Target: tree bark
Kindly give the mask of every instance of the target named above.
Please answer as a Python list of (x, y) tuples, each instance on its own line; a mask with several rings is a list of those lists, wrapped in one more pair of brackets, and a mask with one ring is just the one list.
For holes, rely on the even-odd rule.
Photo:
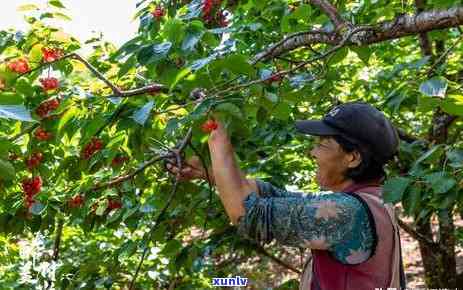
[[(435, 10), (425, 11), (412, 15), (402, 14), (393, 20), (365, 26), (369, 28), (356, 33), (347, 41), (346, 45), (355, 46), (363, 46), (384, 41), (427, 32), (434, 30), (450, 28), (463, 24), (463, 6), (459, 6), (444, 10)], [(262, 52), (257, 54), (251, 62), (253, 65), (257, 62), (274, 58), (292, 50), (309, 45), (320, 43), (332, 45), (338, 45), (346, 36), (334, 32), (330, 32), (314, 30), (313, 31), (301, 32), (290, 35), (286, 37), (282, 40), (266, 49)]]

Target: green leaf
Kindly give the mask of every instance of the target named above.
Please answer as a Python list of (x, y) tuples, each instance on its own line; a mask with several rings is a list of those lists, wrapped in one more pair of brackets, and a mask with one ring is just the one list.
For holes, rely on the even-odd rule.
[(15, 178), (15, 169), (11, 163), (5, 160), (1, 159), (0, 160), (0, 179), (7, 180), (11, 180)]
[(35, 202), (32, 206), (30, 210), (31, 213), (35, 215), (39, 215), (44, 212), (44, 211), (46, 207), (45, 205), (39, 202)]
[(238, 119), (241, 119), (241, 121), (244, 117), (242, 113), (240, 108), (234, 104), (230, 103), (221, 103), (215, 107), (215, 111), (218, 111), (225, 112), (233, 116)]
[(142, 64), (144, 65), (154, 63), (166, 58), (172, 46), (172, 42), (162, 42), (164, 43), (150, 45), (146, 46), (140, 50), (137, 56), (138, 61)]
[(176, 44), (180, 44), (184, 37), (185, 33), (185, 25), (181, 20), (173, 18), (170, 18), (164, 25), (164, 27), (163, 32), (165, 37), (171, 42)]
[(360, 47), (354, 46), (349, 48), (350, 49), (356, 53), (359, 58), (363, 61), (365, 65), (368, 65), (369, 60), (372, 53), (372, 50), (367, 46), (362, 46)]
[(98, 203), (98, 208), (96, 210), (95, 214), (99, 216), (102, 216), (105, 212), (108, 206), (108, 200), (106, 199)]
[(67, 8), (58, 0), (51, 0), (47, 2), (52, 6), (59, 8)]
[(29, 97), (33, 95), (34, 91), (34, 89), (29, 79), (25, 77), (20, 77), (16, 82), (15, 87), (17, 92), (19, 92), (23, 94), (27, 97)]
[(22, 12), (34, 10), (40, 10), (40, 9), (37, 5), (33, 4), (23, 4), (25, 5), (20, 5), (17, 9), (17, 11)]
[(462, 168), (463, 166), (463, 150), (461, 149), (452, 149), (454, 150), (447, 151), (446, 154), (447, 157), (450, 162), (449, 165), (450, 166), (454, 168)]
[(448, 192), (456, 183), (456, 180), (453, 178), (448, 174), (444, 172), (436, 172), (425, 176), (426, 182), (430, 184), (432, 189), (435, 194), (440, 194)]
[(174, 89), (178, 82), (185, 78), (191, 71), (192, 70), (188, 67), (184, 68), (180, 71), (177, 74), (174, 80), (170, 86), (169, 90), (172, 91)]
[(389, 179), (384, 183), (383, 190), (384, 201), (387, 203), (395, 203), (400, 202), (402, 198), (405, 191), (411, 182), (412, 180), (408, 178), (402, 177), (396, 177)]
[(291, 111), (291, 106), (286, 102), (282, 102), (284, 101), (278, 103), (278, 104), (273, 110), (271, 114), (277, 118), (284, 121), (289, 119)]
[(27, 108), (22, 105), (0, 105), (0, 118), (17, 120), (31, 122), (36, 122), (34, 121), (36, 120), (32, 119), (30, 111), (26, 109)]
[(0, 105), (19, 105), (23, 103), (23, 96), (17, 93), (13, 92), (0, 92)]
[(133, 119), (139, 124), (143, 126), (146, 122), (151, 113), (151, 111), (154, 105), (154, 101), (150, 101), (147, 103), (141, 108), (134, 113), (131, 118)]
[(182, 43), (181, 49), (186, 52), (190, 52), (194, 50), (196, 46), (199, 42), (204, 34), (204, 31), (201, 31), (195, 30), (193, 31), (188, 31), (187, 34)]
[(121, 263), (125, 261), (135, 253), (137, 248), (137, 244), (133, 241), (129, 240), (130, 241), (125, 242), (120, 249), (118, 255), (118, 259)]
[(408, 204), (407, 213), (410, 215), (415, 214), (417, 213), (421, 203), (421, 187), (413, 186), (408, 190), (408, 199), (407, 197)]
[(9, 154), (9, 150), (13, 147), (13, 143), (5, 137), (0, 137), (0, 158), (2, 158), (7, 159)]
[(442, 100), (441, 105), (442, 110), (449, 114), (457, 116), (463, 116), (463, 102), (461, 101), (463, 98), (462, 96), (457, 96), (453, 98), (451, 98), (447, 97), (446, 99)]
[(200, 70), (200, 69), (208, 64), (217, 57), (213, 54), (209, 56), (204, 58), (195, 60), (190, 66), (189, 66), (192, 71), (196, 71)]
[(82, 129), (82, 143), (85, 144), (90, 140), (90, 138), (94, 136), (95, 134), (99, 129), (106, 121), (106, 119), (101, 115), (96, 115), (94, 119), (90, 120)]
[(60, 118), (57, 129), (59, 134), (60, 134), (63, 129), (68, 122), (74, 117), (78, 114), (78, 110), (76, 107), (72, 106), (70, 108), (66, 110), (62, 117)]
[(442, 77), (435, 77), (433, 78), (428, 80), (420, 84), (419, 91), (423, 94), (427, 96), (436, 97), (445, 97), (446, 92), (448, 84), (446, 79)]
[[(28, 54), (28, 58), (30, 62), (33, 62), (38, 63), (42, 60), (43, 56), (42, 50), (43, 46), (44, 45), (38, 44), (32, 47)], [(24, 78), (26, 77), (22, 77), (20, 78)], [(28, 81), (30, 83), (28, 79), (26, 78)]]
[(58, 12), (54, 12), (56, 13), (53, 13), (53, 17), (56, 18), (67, 21), (71, 21), (73, 19), (67, 15), (63, 13)]
[(221, 68), (225, 68), (230, 70), (231, 71), (236, 74), (244, 74), (248, 75), (253, 73), (254, 71), (253, 67), (248, 63), (248, 57), (238, 54), (232, 54), (234, 55), (230, 55), (225, 58), (221, 60), (217, 61), (217, 65)]
[(443, 153), (443, 145), (441, 144), (440, 144), (433, 146), (433, 147), (423, 154), (415, 161), (412, 167), (412, 170), (416, 167), (421, 163), (425, 162), (426, 163), (431, 163), (435, 160), (439, 158)]
[(348, 52), (348, 48), (344, 47), (337, 50), (337, 51), (333, 53), (329, 59), (328, 63), (329, 65), (333, 65), (340, 62), (347, 56)]

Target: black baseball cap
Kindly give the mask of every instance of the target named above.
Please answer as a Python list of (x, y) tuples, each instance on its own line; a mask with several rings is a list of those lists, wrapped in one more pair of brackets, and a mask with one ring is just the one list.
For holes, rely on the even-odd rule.
[(397, 153), (399, 144), (399, 139), (397, 131), (383, 113), (369, 104), (362, 102), (349, 102), (337, 106), (333, 108), (324, 116), (322, 120), (297, 120), (295, 124), (296, 130), (301, 133), (318, 136), (332, 136), (337, 135), (342, 137), (355, 144), (363, 144), (369, 146), (379, 161), (384, 162), (388, 161)]

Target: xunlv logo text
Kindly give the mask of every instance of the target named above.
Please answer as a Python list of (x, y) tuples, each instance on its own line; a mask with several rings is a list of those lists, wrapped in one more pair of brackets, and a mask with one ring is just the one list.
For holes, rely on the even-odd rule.
[(239, 286), (246, 286), (247, 284), (248, 278), (242, 278), (239, 276), (235, 276), (237, 277), (225, 278), (212, 278), (212, 286), (218, 287)]

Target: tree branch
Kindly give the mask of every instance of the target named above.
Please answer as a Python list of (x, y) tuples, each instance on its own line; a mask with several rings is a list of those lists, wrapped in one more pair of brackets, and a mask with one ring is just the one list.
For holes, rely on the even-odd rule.
[[(423, 55), (428, 56), (432, 56), (432, 47), (427, 33), (422, 32), (424, 33), (419, 33), (418, 36), (420, 41), (420, 45)], [(425, 1), (427, 0), (415, 0), (415, 4), (417, 13), (420, 13), (424, 11), (425, 7)]]
[(418, 232), (405, 222), (399, 218), (397, 218), (397, 221), (400, 227), (413, 238), (416, 240), (421, 242), (431, 249), (435, 250), (444, 251), (446, 249), (442, 249), (439, 244), (429, 239)]
[(298, 274), (301, 274), (301, 271), (290, 265), (278, 258), (267, 252), (267, 250), (261, 246), (257, 244), (255, 244), (255, 250), (259, 253), (269, 258), (273, 261), (282, 266)]
[(156, 83), (134, 89), (128, 90), (122, 90), (120, 89), (101, 73), (91, 64), (85, 59), (79, 55), (75, 53), (70, 53), (54, 61), (45, 63), (39, 66), (32, 69), (25, 73), (19, 76), (29, 74), (37, 70), (44, 68), (68, 58), (74, 59), (84, 64), (97, 78), (101, 80), (112, 90), (113, 94), (119, 97), (129, 97), (139, 95), (146, 93), (159, 92), (166, 92), (169, 90), (165, 86)]
[[(458, 6), (444, 10), (436, 10), (424, 11), (415, 15), (401, 15), (392, 20), (370, 25), (370, 29), (364, 31), (353, 36), (347, 43), (347, 45), (358, 46), (363, 46), (384, 41), (417, 34), (439, 29), (444, 29), (457, 26), (463, 24), (463, 6)], [(329, 33), (314, 30), (305, 32), (297, 33), (284, 38), (283, 40), (271, 46), (255, 56), (251, 63), (254, 64), (259, 61), (270, 59), (300, 47), (317, 43), (336, 45), (345, 38), (336, 33)]]
[(335, 30), (338, 30), (347, 24), (347, 23), (339, 14), (335, 6), (332, 5), (329, 1), (321, 0), (310, 0), (310, 2), (314, 5), (315, 5), (327, 15), (335, 26)]
[(346, 45), (347, 42), (356, 34), (363, 31), (370, 29), (369, 27), (360, 26), (352, 29), (348, 32), (340, 42), (333, 47), (329, 49), (323, 53), (316, 56), (306, 61), (304, 61), (290, 69), (286, 70), (279, 71), (279, 72), (272, 75), (265, 79), (260, 79), (248, 82), (249, 83), (241, 84), (237, 85), (216, 93), (216, 95), (219, 95), (227, 93), (253, 85), (267, 81), (274, 77), (283, 76), (302, 68), (315, 61), (325, 58)]
[[(163, 207), (155, 220), (153, 225), (150, 229), (149, 233), (146, 240), (146, 244), (144, 249), (139, 263), (135, 273), (129, 286), (129, 290), (132, 290), (145, 258), (149, 247), (149, 243), (152, 238), (152, 236), (158, 226), (159, 226), (160, 222), (171, 203), (177, 191), (179, 181), (180, 169), (175, 179), (172, 190), (164, 207)], [(190, 141), (192, 136), (192, 128), (190, 128), (187, 133), (185, 137), (184, 137), (175, 151), (175, 155), (177, 164), (176, 165), (179, 169), (183, 168), (183, 161), (181, 157), (182, 152)]]
[[(58, 224), (56, 230), (54, 244), (53, 249), (53, 253), (52, 260), (55, 262), (57, 262), (59, 257), (59, 253), (61, 240), (64, 223), (64, 221), (61, 217), (58, 221)], [(52, 285), (52, 281), (53, 280), (49, 279), (47, 280), (48, 284), (46, 289), (49, 289)]]

